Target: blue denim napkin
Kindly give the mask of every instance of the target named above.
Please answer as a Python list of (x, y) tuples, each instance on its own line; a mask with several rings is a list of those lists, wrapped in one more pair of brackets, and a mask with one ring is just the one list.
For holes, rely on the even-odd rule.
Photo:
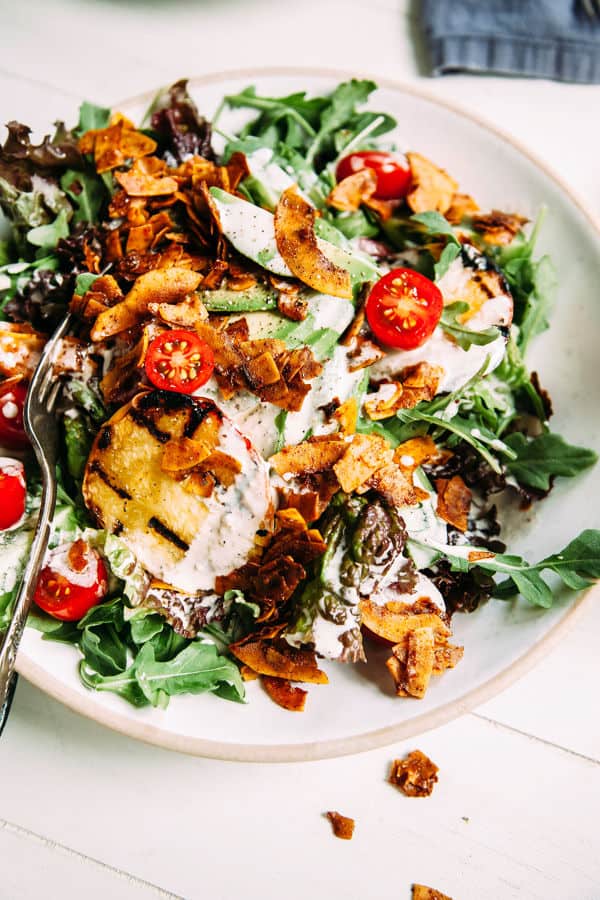
[(439, 75), (460, 71), (501, 73), (546, 78), (579, 83), (600, 83), (600, 18), (592, 20), (587, 17), (579, 0), (421, 0), (420, 16), (429, 50), (432, 74)]

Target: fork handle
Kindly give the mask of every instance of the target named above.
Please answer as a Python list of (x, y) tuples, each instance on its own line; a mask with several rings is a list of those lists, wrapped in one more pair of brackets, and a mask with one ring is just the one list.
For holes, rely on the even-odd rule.
[(32, 602), (38, 578), (51, 534), (51, 524), (56, 501), (56, 484), (54, 473), (50, 471), (48, 464), (45, 460), (42, 466), (42, 492), (40, 510), (28, 560), (22, 578), (10, 623), (5, 633), (0, 650), (0, 710), (5, 707), (13, 684), (12, 680), (18, 649)]

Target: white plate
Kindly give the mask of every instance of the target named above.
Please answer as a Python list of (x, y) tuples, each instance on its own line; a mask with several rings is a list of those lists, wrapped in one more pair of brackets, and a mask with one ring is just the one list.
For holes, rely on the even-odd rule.
[[(434, 680), (424, 700), (396, 699), (380, 652), (365, 666), (329, 665), (330, 686), (311, 687), (306, 710), (301, 716), (285, 712), (269, 700), (256, 683), (248, 684), (248, 704), (243, 706), (220, 700), (211, 695), (174, 698), (166, 711), (133, 709), (116, 696), (88, 691), (78, 682), (76, 652), (70, 647), (44, 641), (33, 629), (26, 631), (17, 666), (25, 677), (69, 707), (130, 736), (184, 752), (227, 759), (282, 761), (343, 755), (382, 745), (435, 727), (481, 703), (522, 675), (560, 638), (582, 600), (562, 595), (552, 610), (545, 611), (520, 603), (491, 602), (472, 615), (456, 615), (453, 622), (457, 641), (465, 645), (464, 661), (454, 670)], [(551, 330), (536, 341), (528, 360), (552, 396), (557, 412), (551, 424), (572, 441), (600, 449), (600, 390), (599, 365), (600, 305), (596, 299), (600, 278), (600, 231), (590, 216), (548, 169), (500, 132), (465, 113), (410, 88), (382, 81), (372, 106), (393, 113), (400, 123), (400, 140), (445, 167), (484, 208), (498, 207), (534, 218), (543, 204), (549, 209), (539, 246), (540, 252), (550, 252), (558, 271), (560, 288)], [(563, 546), (582, 529), (599, 523), (596, 510), (600, 493), (600, 466), (573, 481), (563, 480), (548, 498), (521, 519), (510, 548), (533, 561)], [(350, 74), (293, 70), (257, 70), (216, 75), (191, 81), (191, 89), (201, 111), (209, 117), (224, 94), (236, 92), (253, 82), (260, 93), (277, 96), (304, 89), (311, 93), (325, 91)], [(150, 100), (150, 95), (117, 106), (139, 122)]]

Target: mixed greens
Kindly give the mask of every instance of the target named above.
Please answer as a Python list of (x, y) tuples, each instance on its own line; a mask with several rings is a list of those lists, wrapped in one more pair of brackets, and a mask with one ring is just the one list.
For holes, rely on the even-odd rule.
[[(518, 595), (541, 608), (553, 605), (553, 576), (575, 591), (600, 578), (600, 532), (586, 530), (561, 551), (533, 564), (504, 551), (492, 496), (500, 494), (525, 507), (549, 493), (556, 477), (574, 477), (596, 463), (596, 452), (572, 445), (550, 429), (551, 401), (524, 361), (530, 342), (546, 329), (556, 282), (550, 259), (534, 257), (542, 215), (528, 234), (518, 216), (478, 216), (474, 205), (457, 215), (458, 192), (437, 208), (433, 184), (453, 184), (448, 175), (417, 154), (409, 155), (413, 194), (378, 198), (369, 167), (341, 180), (338, 165), (351, 154), (394, 153), (392, 116), (364, 108), (376, 84), (352, 79), (321, 98), (301, 92), (278, 98), (260, 96), (252, 86), (224, 98), (211, 123), (200, 116), (182, 81), (156, 97), (139, 131), (111, 111), (85, 102), (73, 131), (59, 123), (54, 136), (34, 146), (26, 126), (13, 122), (0, 153), (0, 206), (5, 216), (0, 251), (0, 312), (3, 322), (49, 334), (75, 301), (79, 313), (78, 340), (88, 344), (84, 364), (62, 370), (60, 489), (51, 548), (83, 539), (107, 562), (109, 578), (106, 597), (76, 621), (60, 621), (36, 608), (29, 621), (48, 640), (74, 644), (81, 654), (80, 679), (90, 689), (115, 693), (136, 706), (165, 707), (174, 694), (209, 692), (239, 702), (246, 696), (240, 666), (252, 640), (352, 662), (364, 659), (362, 603), (391, 599), (414, 615), (415, 592), (428, 584), (428, 607), (447, 627), (454, 610), (472, 610), (492, 596), (505, 601)], [(90, 336), (92, 300), (102, 312), (116, 308), (162, 255), (210, 266), (178, 305), (181, 316), (201, 312), (193, 325), (217, 359), (214, 379), (194, 394), (216, 403), (251, 440), (267, 472), (266, 458), (285, 460), (287, 448), (333, 444), (340, 411), (354, 409), (356, 422), (336, 438), (329, 467), (269, 474), (281, 508), (304, 510), (308, 495), (316, 506), (301, 528), (293, 519), (258, 531), (262, 549), (235, 572), (219, 571), (213, 586), (185, 594), (143, 566), (125, 529), (107, 528), (85, 491), (91, 462), (107, 419), (151, 386), (138, 361), (107, 390), (107, 376), (157, 330), (183, 327), (146, 303), (142, 316), (102, 341)], [(376, 283), (399, 268), (424, 275), (445, 301), (426, 343), (392, 350), (361, 312)], [(28, 461), (26, 512), (16, 526), (0, 532), (0, 627), (7, 626), (39, 504), (39, 479)], [(333, 296), (302, 279), (281, 240), (282, 197), (292, 197), (311, 226), (302, 239), (344, 286)], [(260, 382), (246, 357), (234, 377), (218, 361), (225, 338), (230, 359), (241, 359), (253, 342), (264, 342), (276, 378), (303, 392), (298, 404), (282, 400)], [(363, 440), (384, 460), (350, 488), (341, 474), (342, 451)], [(125, 130), (131, 147), (148, 141), (154, 150), (100, 164), (100, 152), (118, 153)], [(440, 496), (449, 486), (460, 486), (467, 511), (441, 514)], [(285, 369), (293, 352), (304, 354), (305, 383)], [(233, 135), (225, 125), (230, 110), (247, 110), (246, 123)], [(155, 183), (176, 180), (168, 203)], [(107, 276), (122, 293), (104, 302)], [(163, 229), (141, 244), (158, 215)], [(3, 363), (0, 331), (0, 371), (6, 380), (16, 375)], [(412, 457), (412, 448), (430, 448), (421, 460)], [(243, 167), (243, 176), (231, 187), (235, 166)], [(422, 208), (427, 190), (434, 199), (432, 208)], [(199, 172), (220, 172), (218, 184)], [(420, 367), (420, 383), (405, 374)], [(131, 188), (133, 171), (144, 189)], [(407, 500), (397, 501), (400, 482)]]

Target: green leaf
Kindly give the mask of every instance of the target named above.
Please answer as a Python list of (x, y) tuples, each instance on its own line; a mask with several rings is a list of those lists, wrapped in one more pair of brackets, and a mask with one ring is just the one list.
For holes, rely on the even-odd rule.
[(107, 625), (96, 629), (89, 627), (84, 628), (79, 643), (80, 649), (87, 664), (102, 675), (107, 676), (115, 675), (125, 670), (127, 663), (127, 650), (125, 644), (118, 634), (114, 626)]
[(148, 641), (153, 638), (162, 631), (165, 624), (165, 619), (160, 614), (154, 613), (145, 610), (135, 614), (129, 621), (131, 638), (136, 644), (140, 645)]
[(288, 410), (280, 409), (275, 417), (275, 425), (277, 429), (277, 438), (273, 452), (274, 454), (280, 452), (285, 445), (285, 431), (288, 414)]
[(65, 416), (63, 420), (67, 470), (72, 477), (78, 481), (82, 478), (85, 467), (94, 436), (89, 432), (83, 419), (79, 417)]
[(518, 593), (532, 604), (546, 608), (552, 606), (554, 598), (553, 591), (540, 574), (546, 569), (559, 577), (569, 589), (580, 590), (587, 587), (600, 578), (600, 531), (589, 529), (584, 531), (560, 552), (552, 555), (535, 564), (530, 564), (520, 557), (514, 555), (496, 554), (488, 558), (469, 560), (469, 555), (477, 548), (464, 545), (452, 546), (426, 539), (410, 539), (415, 545), (436, 550), (449, 560), (453, 569), (463, 572), (474, 564), (484, 570), (507, 575), (509, 579), (500, 584), (495, 594), (505, 600)]
[[(485, 346), (498, 338), (500, 334), (497, 327), (491, 327), (480, 331), (476, 331), (468, 328), (459, 321), (458, 317), (469, 310), (469, 304), (462, 301), (456, 301), (444, 307), (439, 324), (446, 333), (451, 335), (463, 350), (468, 350), (472, 345)], [(448, 245), (445, 249), (450, 249), (454, 245)]]
[[(460, 253), (460, 245), (449, 241), (443, 249), (439, 259), (434, 265), (434, 272), (436, 281), (440, 280), (447, 271), (451, 264), (457, 257)], [(464, 305), (468, 307), (468, 303)]]
[(27, 239), (30, 244), (46, 250), (54, 248), (60, 239), (68, 237), (69, 233), (69, 214), (66, 209), (62, 209), (51, 224), (40, 225), (27, 231)]
[(153, 647), (148, 643), (143, 645), (130, 669), (147, 700), (155, 707), (164, 704), (164, 698), (183, 693), (195, 694), (214, 690), (224, 684), (229, 685), (235, 689), (236, 697), (239, 701), (244, 700), (244, 685), (237, 665), (231, 660), (219, 655), (213, 643), (193, 641), (172, 659), (165, 662), (156, 661)]
[(377, 87), (373, 81), (352, 79), (337, 86), (328, 99), (328, 104), (321, 114), (319, 130), (308, 150), (306, 157), (308, 163), (312, 164), (326, 137), (335, 131), (342, 128), (354, 114), (357, 104), (365, 103), (369, 96)]
[(461, 246), (452, 226), (444, 216), (438, 212), (431, 211), (421, 213), (417, 213), (410, 216), (410, 221), (419, 224), (424, 230), (426, 234), (433, 236), (446, 236), (450, 242), (454, 243), (459, 251)]
[(570, 477), (575, 475), (595, 464), (599, 456), (592, 450), (568, 444), (559, 434), (545, 433), (530, 440), (518, 431), (505, 437), (505, 442), (517, 455), (516, 459), (508, 461), (507, 467), (520, 483), (541, 490), (548, 490), (550, 486), (550, 477), (555, 475)]
[(83, 296), (88, 291), (99, 276), (89, 272), (85, 272), (77, 275), (75, 283), (74, 293), (78, 295)]
[(97, 222), (100, 217), (100, 213), (107, 196), (105, 184), (98, 175), (69, 169), (62, 175), (60, 182), (61, 188), (65, 191), (75, 208), (73, 223), (86, 222)]
[(76, 132), (79, 136), (89, 130), (106, 128), (109, 122), (111, 114), (111, 110), (94, 104), (84, 100), (80, 107), (79, 114), (79, 120)]

